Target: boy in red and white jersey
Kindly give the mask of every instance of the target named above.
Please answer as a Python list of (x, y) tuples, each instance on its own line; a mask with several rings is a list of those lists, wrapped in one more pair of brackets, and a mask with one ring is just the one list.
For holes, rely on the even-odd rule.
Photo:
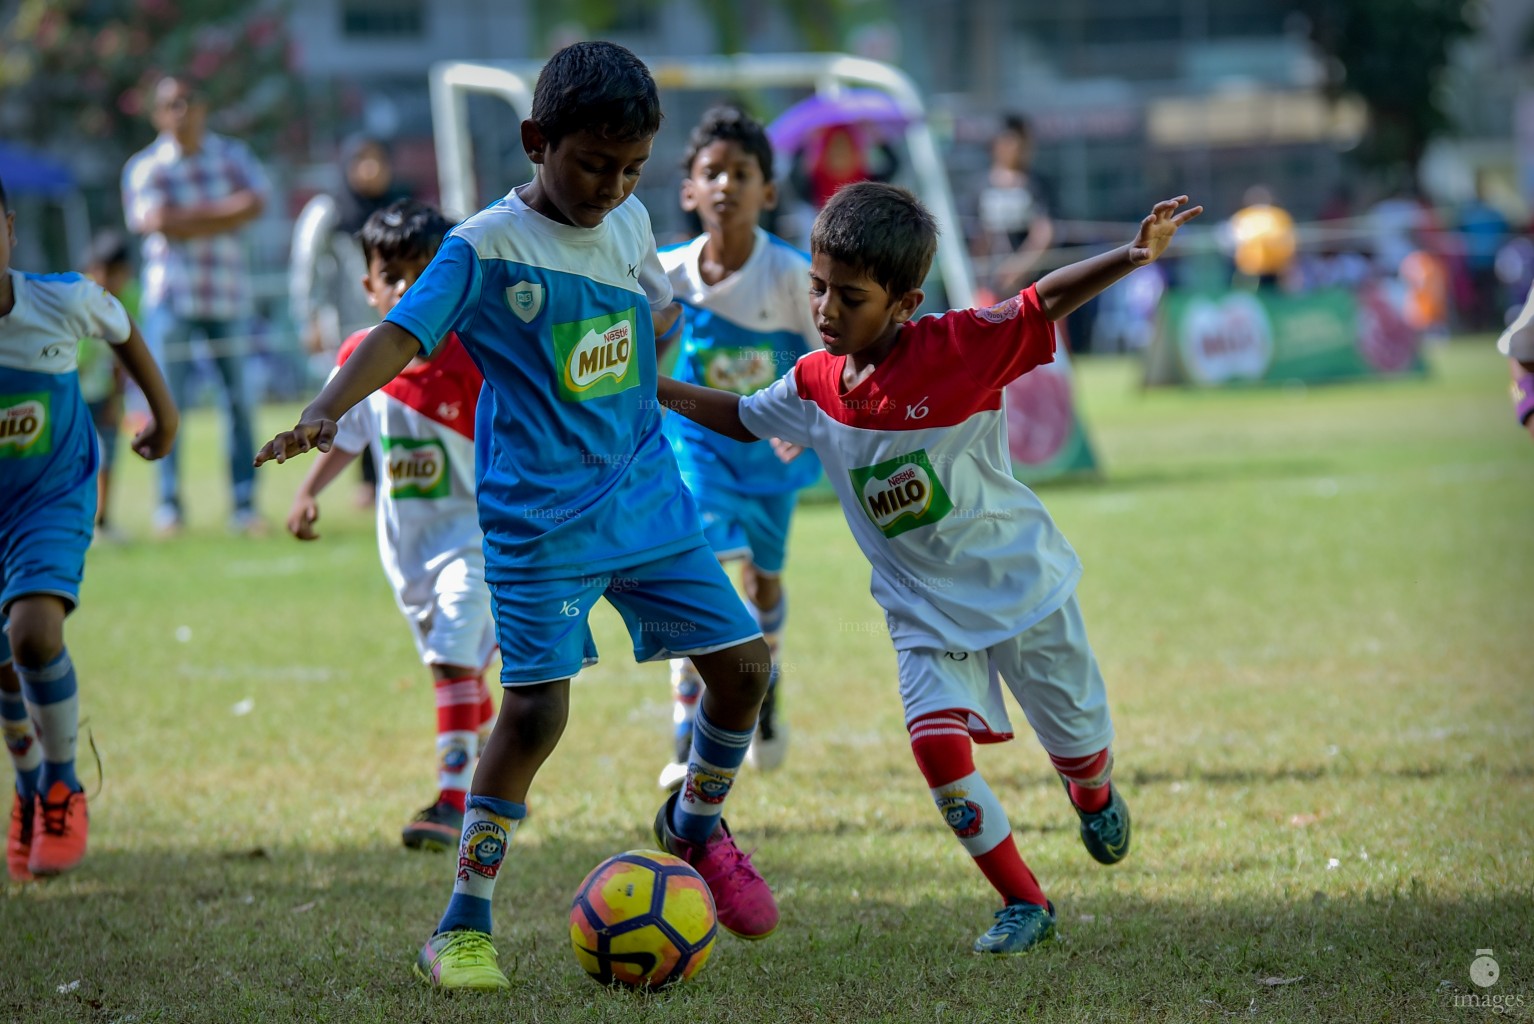
[[(315, 540), (319, 493), (370, 445), (385, 474), (377, 495), (377, 527), (380, 558), (401, 610), (410, 623), (420, 656), (433, 675), (437, 714), (437, 797), (405, 826), (401, 836), (406, 847), (449, 851), (457, 843), (483, 727), (493, 718), (494, 708), (482, 675), (496, 644), (476, 501), (474, 440), (476, 412), (483, 376), (456, 337), (451, 335), (428, 356), (416, 358), (389, 383), (341, 417), (333, 448), (318, 457), (297, 492), (286, 525), (299, 540)], [(369, 270), (362, 283), (370, 304), (385, 317), (432, 259), (452, 225), (434, 207), (402, 199), (370, 216), (359, 235)], [(351, 335), (339, 349), (338, 366), (345, 362), (368, 331)]]
[(1101, 864), (1117, 863), (1130, 849), (1130, 817), (1122, 796), (1110, 783), (1112, 728), (1104, 685), (1074, 595), (1082, 564), (1035, 494), (1012, 476), (1005, 432), (1003, 388), (1017, 377), (1054, 358), (1054, 322), (1166, 249), (1177, 229), (1203, 211), (1182, 197), (1157, 203), (1129, 245), (1060, 269), (998, 305), (912, 320), (936, 246), (936, 224), (914, 195), (895, 186), (864, 182), (840, 189), (817, 217), (811, 236), (810, 300), (824, 343), (771, 386), (747, 397), (662, 379), (658, 397), (674, 411), (739, 441), (774, 437), (815, 450), (840, 499), (853, 535), (873, 567), (871, 591), (885, 611), (898, 659), (901, 694), (914, 754), (941, 814), (1006, 904), (973, 947), (979, 953), (1021, 953), (1054, 935), (1054, 909), (1017, 850), (1004, 809), (974, 766), (970, 742), (997, 742), (1013, 737), (1001, 687), (1010, 689), (1065, 783), (1087, 849)]

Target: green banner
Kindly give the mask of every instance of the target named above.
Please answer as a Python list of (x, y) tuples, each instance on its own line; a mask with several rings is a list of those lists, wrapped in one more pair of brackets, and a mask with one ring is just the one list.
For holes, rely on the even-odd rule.
[(1145, 360), (1146, 385), (1176, 384), (1207, 387), (1299, 381), (1312, 382), (1425, 373), (1420, 334), (1407, 323), (1386, 289), (1373, 285), (1356, 294), (1340, 289), (1326, 289), (1295, 296), (1273, 290), (1204, 293), (1169, 292), (1162, 300), (1156, 334)]

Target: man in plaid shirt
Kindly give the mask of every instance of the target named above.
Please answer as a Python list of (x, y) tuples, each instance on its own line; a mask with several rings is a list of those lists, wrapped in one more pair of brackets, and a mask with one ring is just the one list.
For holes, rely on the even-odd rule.
[[(244, 381), (248, 321), (252, 312), (250, 274), (239, 229), (262, 212), (270, 189), (263, 169), (245, 143), (206, 131), (207, 106), (189, 78), (167, 75), (155, 89), (152, 121), (160, 133), (153, 143), (130, 159), (122, 174), (123, 201), (128, 229), (143, 236), (144, 284), (142, 303), (144, 335), (163, 365), (174, 400), (184, 409), (192, 363), (191, 345), (194, 334), (207, 340), (223, 389), (229, 428), (228, 455), (233, 492), (232, 530), (258, 533), (263, 525), (254, 508), (253, 441), (250, 404)], [(178, 532), (184, 523), (179, 478), (179, 441), (161, 465), (156, 528), (163, 536)]]

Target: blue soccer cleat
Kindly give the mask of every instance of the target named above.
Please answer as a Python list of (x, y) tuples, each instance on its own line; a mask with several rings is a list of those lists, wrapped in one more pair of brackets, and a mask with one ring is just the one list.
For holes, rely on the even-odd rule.
[(1043, 907), (1028, 903), (1019, 903), (1006, 906), (995, 913), (996, 923), (975, 941), (973, 951), (977, 953), (999, 955), (1014, 955), (1024, 953), (1055, 937), (1055, 917), (1053, 904)]
[[(1101, 864), (1112, 865), (1124, 859), (1130, 850), (1131, 832), (1131, 818), (1127, 805), (1118, 790), (1110, 782), (1110, 801), (1102, 810), (1094, 812), (1084, 811), (1071, 802), (1081, 822), (1080, 834), (1083, 844), (1091, 856)], [(1069, 797), (1069, 782), (1062, 777), (1062, 781)]]

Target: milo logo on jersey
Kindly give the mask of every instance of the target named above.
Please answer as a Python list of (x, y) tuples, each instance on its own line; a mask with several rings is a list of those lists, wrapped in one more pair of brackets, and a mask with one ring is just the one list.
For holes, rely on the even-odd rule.
[(776, 353), (771, 348), (744, 347), (740, 348), (718, 348), (696, 354), (701, 370), (699, 377), (707, 386), (744, 396), (751, 395), (774, 382), (778, 375)]
[(639, 385), (636, 351), (635, 307), (623, 311), (574, 322), (553, 324), (552, 337), (560, 372), (558, 384), (561, 399), (567, 401), (581, 401), (613, 395)]
[(925, 451), (919, 450), (869, 467), (849, 470), (854, 490), (859, 495), (864, 511), (886, 537), (893, 538), (907, 531), (937, 522), (953, 510), (953, 505), (932, 467)]
[(0, 397), (0, 458), (46, 455), (51, 452), (51, 396), (45, 392)]
[(392, 438), (387, 436), (382, 439), (391, 494), (394, 499), (434, 499), (448, 497), (451, 486), (448, 454), (441, 440), (431, 439)]

